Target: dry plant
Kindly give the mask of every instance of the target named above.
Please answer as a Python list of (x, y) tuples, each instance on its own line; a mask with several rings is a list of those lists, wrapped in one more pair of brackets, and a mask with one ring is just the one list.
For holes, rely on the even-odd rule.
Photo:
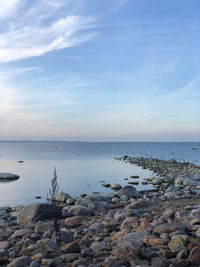
[(57, 179), (58, 177), (56, 171), (56, 166), (54, 169), (53, 179), (52, 177), (51, 182), (51, 188), (49, 189), (50, 199), (51, 202), (53, 206), (53, 213), (54, 225), (55, 233), (56, 243), (58, 242), (59, 236), (59, 232), (58, 213), (59, 208), (56, 202), (56, 196), (58, 193), (58, 184)]

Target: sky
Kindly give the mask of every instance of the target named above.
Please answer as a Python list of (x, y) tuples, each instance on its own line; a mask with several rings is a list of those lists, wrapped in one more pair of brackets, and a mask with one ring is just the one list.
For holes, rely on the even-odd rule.
[(200, 0), (170, 0), (166, 1), (154, 0), (38, 0), (31, 1), (24, 0), (0, 0), (0, 140), (44, 140), (95, 141), (200, 141), (200, 19), (199, 15), (200, 5)]

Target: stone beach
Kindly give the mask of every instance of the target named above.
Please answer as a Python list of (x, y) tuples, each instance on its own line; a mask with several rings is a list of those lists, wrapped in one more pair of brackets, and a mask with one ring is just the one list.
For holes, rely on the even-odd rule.
[[(142, 180), (143, 184), (150, 183), (154, 185), (154, 190), (138, 192), (131, 184), (123, 187), (119, 184), (111, 185), (102, 183), (102, 186), (113, 188), (113, 193), (84, 195), (76, 198), (71, 197), (69, 193), (60, 192), (56, 197), (58, 203), (56, 212), (59, 226), (59, 230), (57, 236), (54, 226), (54, 214), (52, 204), (45, 203), (29, 205), (25, 207), (0, 207), (0, 266), (16, 267), (27, 266), (64, 266), (81, 267), (85, 266), (94, 267), (103, 267), (150, 266), (157, 267), (200, 266), (200, 166), (185, 162), (177, 162), (173, 160), (162, 160), (147, 158), (134, 158), (125, 156), (117, 159), (154, 171), (155, 176)], [(141, 178), (133, 174), (128, 182), (136, 182)]]

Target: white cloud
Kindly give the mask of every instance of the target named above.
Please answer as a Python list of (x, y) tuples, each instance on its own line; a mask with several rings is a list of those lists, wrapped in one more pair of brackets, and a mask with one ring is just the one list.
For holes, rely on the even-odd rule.
[[(10, 0), (7, 5), (2, 5), (0, 12), (0, 16), (5, 12), (5, 14), (11, 13), (14, 9), (16, 12), (15, 17), (10, 20), (8, 24), (6, 19), (2, 20), (5, 24), (0, 33), (0, 63), (4, 63), (24, 59), (31, 57), (40, 56), (48, 52), (69, 47), (77, 46), (90, 39), (94, 36), (94, 32), (90, 32), (93, 27), (94, 19), (90, 17), (85, 17), (77, 15), (67, 15), (65, 11), (65, 16), (61, 17), (56, 12), (64, 5), (64, 1), (59, 1), (51, 0), (50, 3), (44, 4), (44, 1), (35, 1), (31, 7), (27, 6), (27, 0), (24, 0), (24, 8), (26, 9), (23, 15), (21, 10), (16, 10), (16, 6), (19, 4), (20, 0)], [(0, 0), (0, 4), (4, 1)]]
[(0, 19), (4, 19), (5, 17), (5, 19), (10, 16), (13, 15), (14, 15), (22, 1), (20, 0), (0, 0)]

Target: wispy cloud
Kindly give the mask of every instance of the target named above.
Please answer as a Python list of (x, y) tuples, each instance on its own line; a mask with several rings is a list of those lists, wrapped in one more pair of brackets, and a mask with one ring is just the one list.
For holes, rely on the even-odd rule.
[(10, 69), (5, 71), (1, 71), (0, 74), (0, 81), (8, 80), (9, 79), (24, 73), (32, 71), (39, 72), (43, 71), (42, 70), (42, 68), (38, 67), (31, 67), (27, 68), (22, 68)]
[[(22, 12), (15, 7), (19, 5), (20, 0), (10, 0), (7, 5), (3, 4), (0, 10), (0, 17), (2, 13), (11, 14), (15, 9), (15, 16), (10, 21), (8, 26), (7, 24), (6, 18), (2, 17), (2, 26), (4, 22), (7, 27), (1, 30), (0, 37), (0, 63), (4, 63), (24, 59), (31, 57), (40, 56), (48, 52), (69, 47), (77, 46), (91, 39), (95, 34), (92, 30), (94, 26), (94, 18), (81, 16), (72, 14), (58, 17), (56, 15), (57, 10), (61, 8), (64, 4), (64, 1), (58, 1), (52, 0), (48, 3), (44, 5), (44, 1), (36, 1), (33, 7), (31, 6), (26, 6), (27, 9), (24, 15), (20, 13)], [(24, 0), (24, 4), (28, 4), (28, 0)], [(47, 12), (49, 7), (51, 11)], [(70, 1), (66, 1), (67, 4)]]

